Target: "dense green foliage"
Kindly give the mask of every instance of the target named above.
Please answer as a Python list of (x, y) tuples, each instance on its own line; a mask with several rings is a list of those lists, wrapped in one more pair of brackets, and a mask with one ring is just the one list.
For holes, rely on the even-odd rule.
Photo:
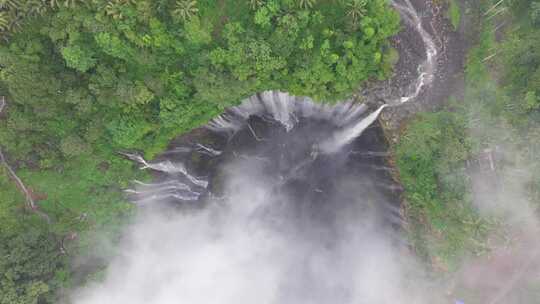
[(57, 170), (19, 170), (19, 175), (30, 187), (34, 195), (40, 199), (38, 203), (40, 212), (46, 213), (51, 220), (50, 224), (24, 207), (26, 202), (4, 170), (0, 171), (0, 303), (35, 303), (39, 299), (44, 303), (57, 303), (54, 299), (61, 287), (68, 284), (71, 271), (68, 266), (69, 258), (66, 254), (74, 255), (86, 252), (94, 246), (91, 231), (98, 230), (102, 233), (109, 233), (112, 237), (134, 210), (122, 197), (120, 189), (127, 187), (130, 179), (145, 177), (133, 171), (128, 161), (109, 156), (110, 162), (104, 162), (93, 155), (70, 160)]
[(38, 303), (39, 299), (48, 300), (53, 300), (55, 294), (64, 282), (67, 271), (63, 257), (59, 255), (55, 240), (47, 231), (44, 227), (38, 228), (32, 227), (28, 227), (9, 235), (2, 234), (0, 240), (0, 270), (2, 274), (0, 280), (0, 303), (4, 304), (21, 304)]
[(23, 210), (22, 205), (25, 200), (7, 177), (6, 172), (0, 169), (0, 220), (0, 304), (19, 304), (38, 303), (39, 299), (53, 302), (55, 292), (67, 278), (66, 259), (60, 253), (58, 249), (58, 240), (49, 232), (50, 227), (38, 217)]
[(460, 24), (461, 18), (461, 13), (459, 5), (456, 0), (449, 0), (448, 16), (454, 29), (457, 30)]
[(465, 161), (472, 156), (472, 144), (468, 134), (466, 117), (461, 111), (455, 110), (421, 114), (408, 127), (395, 151), (396, 163), (399, 169), (401, 181), (406, 191), (407, 216), (411, 225), (411, 239), (417, 251), (422, 257), (431, 259), (435, 266), (447, 269), (455, 266), (464, 253), (484, 249), (478, 246), (485, 236), (486, 224), (479, 218), (471, 204), (469, 179), (465, 167)]
[[(485, 149), (501, 145), (512, 158), (499, 165), (501, 170), (524, 169), (533, 175), (526, 180), (526, 196), (536, 210), (540, 210), (540, 100), (538, 96), (540, 88), (540, 51), (540, 24), (536, 22), (535, 7), (540, 1), (511, 1), (508, 6), (495, 7), (488, 16), (483, 15), (498, 1), (482, 1), (478, 11), (471, 10), (469, 18), (475, 20), (478, 31), (477, 44), (470, 50), (465, 73), (466, 79), (465, 95), (463, 100), (457, 100), (441, 111), (421, 114), (408, 125), (395, 151), (396, 161), (405, 190), (410, 228), (410, 237), (419, 253), (432, 261), (435, 267), (450, 269), (466, 254), (477, 254), (490, 249), (485, 233), (497, 234), (499, 219), (481, 216), (472, 205), (471, 178), (466, 169), (466, 161), (475, 159)], [(497, 43), (494, 29), (504, 21), (509, 24), (504, 30), (505, 37)], [(503, 184), (509, 185), (516, 177), (498, 176)]]
[[(275, 89), (312, 97), (321, 101), (332, 102), (350, 95), (369, 79), (387, 77), (397, 53), (386, 46), (386, 39), (398, 31), (399, 17), (384, 0), (258, 0), (248, 1), (226, 0), (90, 0), (0, 0), (0, 96), (6, 96), (8, 105), (0, 117), (0, 146), (19, 175), (36, 197), (39, 210), (48, 214), (52, 222), (46, 225), (30, 211), (23, 210), (24, 202), (5, 173), (0, 175), (0, 303), (56, 303), (55, 296), (61, 285), (73, 283), (69, 261), (59, 250), (66, 245), (69, 252), (83, 254), (93, 245), (85, 232), (98, 230), (113, 233), (133, 212), (122, 196), (121, 189), (128, 187), (130, 180), (146, 178), (129, 163), (115, 152), (124, 149), (143, 150), (149, 158), (160, 151), (174, 136), (201, 125), (227, 107), (258, 91)], [(74, 236), (63, 245), (62, 239)]]
[[(21, 28), (0, 47), (0, 78), (10, 98), (9, 118), (1, 125), (0, 138), (13, 157), (24, 158), (32, 154), (43, 164), (56, 163), (58, 159), (87, 154), (100, 145), (115, 148), (140, 148), (154, 155), (175, 135), (200, 125), (227, 107), (258, 91), (276, 89), (329, 101), (345, 97), (371, 77), (384, 77), (388, 71), (383, 48), (387, 38), (395, 33), (398, 27), (398, 14), (389, 9), (385, 1), (351, 1), (358, 5), (351, 8), (347, 1), (315, 2), (299, 2), (288, 0), (260, 1), (250, 8), (248, 1), (97, 1), (75, 2), (45, 11), (42, 16), (27, 17)], [(345, 16), (354, 9), (359, 10), (351, 23)], [(25, 141), (16, 141), (21, 136), (25, 136)]]
[[(7, 114), (0, 117), (0, 146), (6, 150), (19, 175), (39, 198), (38, 207), (52, 218), (49, 225), (24, 207), (24, 200), (4, 171), (0, 170), (0, 303), (56, 303), (61, 288), (72, 283), (68, 257), (60, 249), (87, 251), (91, 244), (84, 231), (99, 229), (114, 233), (116, 227), (133, 212), (120, 193), (133, 178), (145, 178), (114, 152), (120, 149), (141, 149), (150, 156), (160, 151), (173, 136), (202, 124), (225, 108), (258, 91), (276, 89), (331, 102), (347, 96), (369, 78), (384, 78), (399, 55), (384, 43), (398, 29), (398, 17), (383, 0), (253, 0), (247, 1), (213, 0), (91, 0), (0, 0), (0, 94), (8, 97)], [(527, 166), (534, 173), (528, 185), (529, 195), (534, 202), (540, 201), (540, 0), (508, 0), (486, 17), (483, 13), (498, 1), (481, 1), (482, 11), (472, 13), (479, 29), (479, 44), (470, 51), (466, 71), (467, 85), (464, 99), (438, 112), (421, 114), (408, 125), (394, 153), (405, 192), (411, 240), (420, 255), (442, 269), (452, 269), (463, 254), (488, 251), (484, 236), (494, 225), (491, 219), (481, 217), (471, 205), (470, 180), (465, 168), (465, 161), (497, 142), (508, 142), (516, 147), (516, 163)], [(450, 0), (448, 17), (456, 29), (462, 16), (456, 1)], [(503, 21), (508, 22), (505, 38), (496, 43), (493, 29)], [(78, 236), (64, 245), (62, 240), (73, 235)]]

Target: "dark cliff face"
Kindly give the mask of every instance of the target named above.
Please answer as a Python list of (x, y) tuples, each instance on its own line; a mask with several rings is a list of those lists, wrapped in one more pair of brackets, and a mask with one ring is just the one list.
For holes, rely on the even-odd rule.
[[(277, 197), (282, 197), (295, 206), (291, 212), (303, 212), (298, 209), (307, 208), (318, 216), (323, 216), (316, 208), (325, 208), (338, 210), (344, 203), (348, 206), (362, 204), (363, 196), (367, 200), (380, 201), (382, 205), (387, 205), (399, 208), (399, 195), (401, 190), (392, 177), (392, 169), (387, 162), (388, 146), (380, 125), (376, 122), (350, 144), (334, 154), (325, 154), (318, 151), (317, 145), (338, 129), (332, 122), (319, 119), (297, 117), (295, 125), (290, 131), (268, 114), (250, 116), (241, 129), (233, 133), (223, 133), (199, 129), (172, 142), (167, 152), (157, 157), (158, 161), (170, 161), (184, 164), (188, 172), (197, 177), (203, 178), (209, 182), (207, 189), (198, 189), (205, 193), (200, 202), (188, 204), (203, 204), (212, 203), (212, 197), (222, 197), (227, 195), (226, 189), (225, 171), (237, 165), (252, 167), (260, 178), (264, 178)], [(160, 174), (155, 179), (162, 181), (175, 178), (185, 183), (183, 176)], [(199, 147), (200, 144), (214, 151), (214, 153)], [(187, 203), (178, 201), (181, 206)]]

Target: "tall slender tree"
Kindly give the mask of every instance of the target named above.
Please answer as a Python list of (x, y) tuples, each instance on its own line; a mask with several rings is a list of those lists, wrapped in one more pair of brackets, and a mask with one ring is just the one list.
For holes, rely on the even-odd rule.
[(66, 7), (70, 7), (72, 8), (77, 6), (79, 2), (79, 0), (64, 0), (63, 3), (64, 6)]
[(0, 31), (3, 32), (7, 31), (9, 28), (10, 21), (8, 16), (7, 13), (3, 12), (0, 12)]
[(0, 9), (18, 9), (20, 5), (20, 1), (18, 0), (0, 0)]
[(249, 0), (250, 4), (250, 7), (254, 10), (256, 10), (264, 4), (264, 0)]
[(27, 14), (31, 16), (42, 15), (49, 9), (49, 5), (46, 1), (42, 0), (26, 0), (21, 6), (21, 10), (25, 12)]
[(315, 3), (316, 0), (297, 0), (297, 6), (303, 9), (307, 9), (312, 8)]
[(197, 14), (199, 10), (198, 9), (196, 0), (177, 0), (175, 5), (175, 9), (173, 11), (173, 16), (183, 21), (183, 22), (187, 21)]
[(356, 25), (361, 17), (365, 16), (367, 12), (367, 0), (349, 0), (347, 4), (347, 16), (352, 20), (350, 20), (353, 25)]
[(122, 19), (123, 17), (122, 7), (125, 5), (130, 4), (130, 2), (128, 2), (121, 0), (111, 0), (107, 2), (107, 3), (104, 10), (106, 14), (114, 19)]

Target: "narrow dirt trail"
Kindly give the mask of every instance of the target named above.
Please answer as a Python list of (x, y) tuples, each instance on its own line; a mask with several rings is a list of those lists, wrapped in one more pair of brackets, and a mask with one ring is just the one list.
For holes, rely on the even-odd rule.
[[(38, 208), (30, 192), (23, 182), (8, 163), (0, 147), (0, 162), (6, 169), (10, 177), (15, 183), (17, 187), (25, 197), (27, 208), (38, 215), (44, 219), (50, 224), (50, 219), (48, 215), (38, 210)], [(0, 96), (0, 115), (6, 107), (6, 101), (4, 96)]]

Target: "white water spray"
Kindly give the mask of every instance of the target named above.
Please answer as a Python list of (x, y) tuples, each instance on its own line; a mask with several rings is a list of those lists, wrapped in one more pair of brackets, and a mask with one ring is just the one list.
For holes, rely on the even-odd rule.
[(319, 149), (324, 153), (330, 154), (339, 151), (342, 147), (351, 142), (356, 138), (361, 135), (366, 128), (367, 128), (376, 120), (383, 109), (389, 105), (384, 104), (375, 111), (360, 121), (356, 124), (350, 127), (341, 130), (337, 132), (330, 138), (323, 142), (319, 145)]
[[(127, 193), (135, 196), (134, 202), (138, 204), (143, 204), (147, 202), (156, 201), (172, 198), (185, 201), (195, 201), (200, 197), (201, 193), (193, 190), (186, 184), (179, 182), (170, 182), (149, 184), (136, 181), (138, 188), (137, 190), (129, 189), (124, 191)], [(147, 162), (140, 154), (122, 152), (121, 154), (136, 162), (142, 164), (141, 169), (149, 169), (165, 173), (171, 175), (180, 174), (186, 178), (189, 182), (195, 186), (204, 188), (208, 188), (208, 182), (191, 175), (182, 163), (172, 163), (171, 161), (167, 160), (160, 162)]]
[[(245, 100), (238, 106), (228, 109), (227, 112), (211, 120), (207, 128), (213, 131), (231, 134), (243, 128), (250, 115), (270, 115), (272, 119), (282, 124), (285, 129), (289, 132), (298, 122), (298, 118), (309, 118), (329, 121), (339, 127), (356, 122), (368, 108), (365, 104), (356, 104), (350, 101), (343, 102), (336, 105), (328, 105), (317, 103), (306, 97), (295, 97), (283, 92), (273, 91), (264, 91)], [(258, 141), (262, 139), (251, 129)]]
[(219, 151), (212, 148), (199, 143), (196, 144), (197, 150), (210, 156), (218, 156), (222, 154), (222, 151)]

